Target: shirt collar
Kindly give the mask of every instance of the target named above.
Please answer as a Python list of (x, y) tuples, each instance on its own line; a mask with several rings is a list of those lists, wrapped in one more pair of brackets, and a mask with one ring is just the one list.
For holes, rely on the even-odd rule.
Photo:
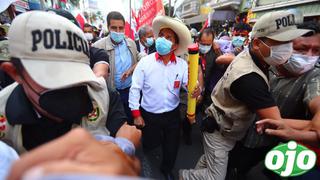
[[(163, 60), (163, 56), (162, 56), (157, 52), (156, 51), (155, 56), (156, 60), (158, 61), (162, 61)], [(170, 62), (175, 63), (176, 63), (176, 57), (174, 53), (172, 51), (171, 53)]]

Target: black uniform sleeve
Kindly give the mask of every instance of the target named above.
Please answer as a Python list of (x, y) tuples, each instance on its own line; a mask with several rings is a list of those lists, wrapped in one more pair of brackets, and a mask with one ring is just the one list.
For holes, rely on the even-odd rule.
[(109, 131), (110, 131), (110, 135), (114, 137), (121, 126), (126, 122), (127, 118), (123, 105), (121, 100), (120, 95), (115, 89), (108, 88), (109, 95), (110, 99), (109, 108), (106, 126)]
[(268, 88), (268, 86), (263, 78), (256, 73), (251, 73), (241, 77), (232, 83), (230, 89), (231, 94), (237, 99), (241, 101), (247, 105), (251, 111), (255, 111), (259, 109), (266, 108), (274, 106), (276, 106), (275, 102)]
[(91, 47), (90, 50), (90, 67), (93, 68), (94, 64), (100, 61), (104, 61), (108, 63), (109, 63), (109, 57), (106, 51), (106, 50), (93, 47)]

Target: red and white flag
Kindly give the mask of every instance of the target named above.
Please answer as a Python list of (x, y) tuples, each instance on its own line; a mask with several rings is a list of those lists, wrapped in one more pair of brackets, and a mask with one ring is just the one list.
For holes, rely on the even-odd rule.
[(143, 0), (143, 5), (139, 12), (137, 20), (137, 29), (142, 26), (145, 25), (152, 25), (152, 22), (154, 18), (158, 15), (165, 15), (165, 13), (163, 5), (162, 0)]

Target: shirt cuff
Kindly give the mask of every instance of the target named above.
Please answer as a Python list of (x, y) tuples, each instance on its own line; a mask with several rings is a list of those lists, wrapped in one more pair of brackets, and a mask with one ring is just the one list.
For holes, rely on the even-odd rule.
[(94, 66), (98, 64), (105, 64), (109, 65), (109, 63), (105, 61), (99, 61), (95, 63)]
[(130, 156), (133, 156), (135, 153), (135, 148), (132, 142), (125, 138), (120, 137), (114, 138), (110, 136), (102, 135), (95, 135), (96, 140), (100, 141), (111, 142), (117, 144), (118, 147), (125, 153)]
[(132, 142), (125, 138), (120, 137), (116, 137), (118, 138), (115, 138), (115, 142), (122, 150), (122, 151), (128, 155), (132, 156), (135, 155), (135, 148)]
[(131, 111), (133, 118), (137, 118), (137, 117), (141, 116), (140, 110), (131, 110)]

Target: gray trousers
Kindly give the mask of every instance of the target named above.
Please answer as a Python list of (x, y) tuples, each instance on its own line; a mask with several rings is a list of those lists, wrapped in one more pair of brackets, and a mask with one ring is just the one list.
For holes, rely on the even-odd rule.
[(203, 137), (204, 154), (199, 159), (195, 169), (185, 170), (181, 170), (179, 173), (180, 179), (187, 180), (224, 180), (226, 175), (227, 170), (228, 156), (229, 151), (233, 148), (236, 142), (235, 140), (232, 140), (222, 136), (220, 132), (216, 131), (214, 133), (210, 133), (204, 132)]

